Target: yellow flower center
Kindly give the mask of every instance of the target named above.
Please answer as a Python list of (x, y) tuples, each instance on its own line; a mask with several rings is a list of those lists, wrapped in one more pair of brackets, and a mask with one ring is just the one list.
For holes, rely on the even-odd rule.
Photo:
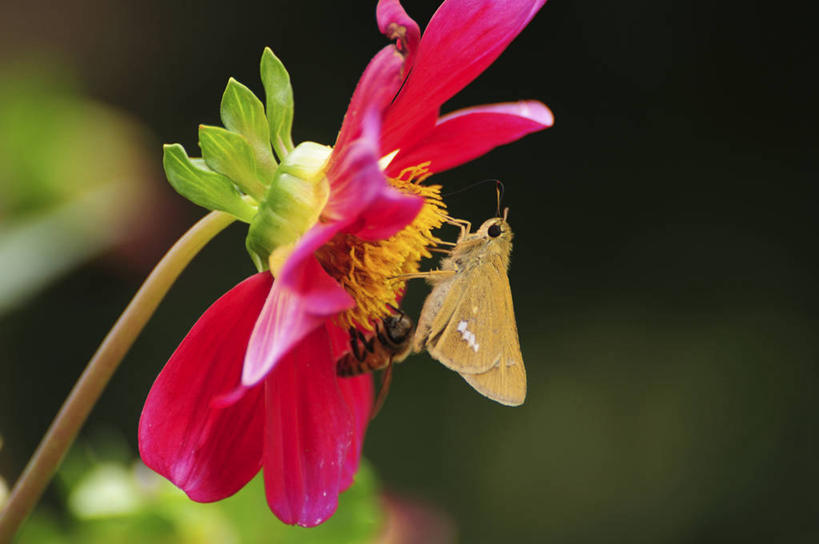
[(431, 233), (443, 224), (447, 209), (440, 196), (441, 186), (420, 184), (430, 176), (428, 170), (429, 162), (417, 166), (404, 169), (397, 178), (388, 178), (391, 185), (404, 193), (424, 197), (423, 207), (412, 223), (389, 239), (374, 241), (366, 241), (350, 234), (338, 234), (315, 253), (324, 269), (342, 285), (357, 303), (339, 317), (339, 324), (344, 327), (357, 326), (371, 331), (375, 321), (392, 313), (390, 307), (404, 291), (405, 282), (395, 277), (418, 272), (420, 259), (432, 257), (427, 247), (436, 245), (441, 241)]

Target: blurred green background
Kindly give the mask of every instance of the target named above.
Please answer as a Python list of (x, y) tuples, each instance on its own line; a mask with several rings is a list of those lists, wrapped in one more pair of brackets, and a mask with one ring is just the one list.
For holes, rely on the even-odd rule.
[[(505, 408), (477, 395), (462, 379), (425, 356), (415, 356), (396, 369), (389, 402), (370, 428), (364, 451), (383, 490), (417, 500), (452, 520), (460, 542), (815, 542), (819, 537), (817, 386), (819, 379), (819, 296), (815, 236), (819, 233), (815, 68), (807, 16), (760, 3), (646, 0), (627, 3), (552, 0), (494, 65), (444, 109), (521, 98), (539, 98), (555, 111), (556, 126), (433, 179), (454, 190), (480, 179), (502, 178), (516, 239), (510, 276), (530, 390), (524, 407)], [(374, 2), (112, 2), (82, 0), (64, 3), (3, 4), (0, 17), (0, 82), (33, 79), (20, 65), (38, 67), (39, 88), (112, 113), (91, 130), (100, 154), (119, 157), (108, 170), (88, 170), (99, 183), (130, 178), (129, 187), (150, 199), (112, 198), (97, 221), (103, 230), (134, 214), (122, 232), (0, 314), (0, 475), (13, 482), (93, 350), (166, 247), (204, 212), (177, 196), (163, 180), (160, 143), (178, 142), (195, 151), (198, 123), (218, 124), (219, 99), (230, 75), (259, 92), (258, 62), (264, 46), (270, 46), (289, 68), (295, 91), (294, 139), (332, 143), (355, 83), (371, 55), (385, 43), (374, 25)], [(237, 225), (215, 240), (182, 276), (119, 370), (87, 425), (84, 437), (100, 429), (120, 435), (135, 452), (138, 415), (152, 381), (180, 339), (209, 304), (254, 269), (244, 250), (244, 229)], [(1, 115), (0, 222), (7, 230), (29, 216), (30, 206), (10, 206), (9, 187), (20, 182), (8, 142), (19, 142), (25, 121)], [(494, 211), (494, 192), (489, 186), (449, 198), (451, 213), (478, 223)], [(28, 276), (32, 261), (6, 257), (0, 264), (2, 277)], [(405, 7), (423, 26), (438, 3), (408, 0)], [(426, 288), (412, 285), (406, 306), (416, 316)], [(88, 162), (75, 165), (65, 183), (82, 178)], [(60, 494), (52, 488), (45, 505), (60, 505)], [(37, 133), (25, 135), (29, 146), (41, 145)], [(6, 93), (7, 104), (26, 93)]]

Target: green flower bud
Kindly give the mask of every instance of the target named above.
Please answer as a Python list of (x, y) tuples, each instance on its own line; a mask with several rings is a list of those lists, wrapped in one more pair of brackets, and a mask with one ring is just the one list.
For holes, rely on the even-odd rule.
[(287, 155), (277, 169), (274, 178), (267, 191), (250, 226), (246, 242), (249, 253), (260, 270), (270, 267), (275, 276), (298, 240), (317, 222), (329, 196), (329, 183), (324, 174), (331, 151), (330, 147), (311, 142), (303, 142)]

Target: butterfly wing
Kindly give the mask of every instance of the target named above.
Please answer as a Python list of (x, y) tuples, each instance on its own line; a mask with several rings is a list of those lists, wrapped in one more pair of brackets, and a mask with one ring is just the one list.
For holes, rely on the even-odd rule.
[(526, 394), (526, 375), (519, 343), (511, 292), (506, 269), (506, 262), (501, 258), (493, 258), (471, 270), (464, 272), (451, 280), (464, 282), (463, 286), (455, 285), (449, 287), (446, 294), (461, 293), (458, 297), (446, 296), (431, 325), (426, 348), (431, 355), (448, 367), (458, 372), (472, 387), (485, 396), (502, 404), (516, 406), (524, 402)]
[(515, 406), (523, 404), (527, 392), (526, 374), (520, 349), (518, 335), (513, 315), (511, 291), (509, 291), (507, 301), (511, 320), (506, 330), (506, 337), (503, 341), (503, 350), (501, 359), (498, 365), (485, 372), (472, 374), (461, 373), (462, 377), (474, 388), (483, 395), (504, 405)]
[[(506, 273), (506, 264), (499, 256), (463, 271), (436, 288), (431, 295), (433, 304), (440, 305), (428, 328), (424, 346), (429, 353), (447, 367), (460, 373), (475, 374), (486, 372), (500, 363), (510, 325), (516, 338), (513, 310), (506, 303), (511, 303), (511, 294), (505, 295), (510, 290)], [(445, 293), (435, 293), (438, 288), (444, 289)]]
[(485, 372), (469, 373), (461, 371), (461, 376), (477, 391), (491, 399), (505, 405), (516, 406), (524, 402), (527, 390), (525, 369), (521, 352), (514, 311), (512, 295), (507, 273), (504, 267), (502, 278), (494, 278), (492, 292), (483, 296), (492, 298), (493, 322), (498, 325), (494, 332), (500, 352), (498, 363)]
[(412, 343), (414, 352), (420, 352), (426, 349), (431, 335), (440, 333), (448, 322), (456, 306), (449, 296), (455, 277), (451, 276), (450, 278), (436, 282), (431, 292), (426, 298), (417, 324)]

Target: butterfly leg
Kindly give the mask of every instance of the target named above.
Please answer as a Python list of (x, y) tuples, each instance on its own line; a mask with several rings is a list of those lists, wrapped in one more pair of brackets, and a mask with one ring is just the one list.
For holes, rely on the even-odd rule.
[(471, 223), (468, 221), (447, 216), (445, 219), (446, 222), (452, 225), (459, 227), (461, 231), (459, 235), (459, 239), (465, 237), (471, 230)]
[(444, 279), (452, 276), (457, 272), (454, 270), (431, 270), (427, 271), (409, 274), (404, 274), (392, 277), (391, 280), (400, 280), (402, 281), (411, 279), (426, 278), (435, 278)]

